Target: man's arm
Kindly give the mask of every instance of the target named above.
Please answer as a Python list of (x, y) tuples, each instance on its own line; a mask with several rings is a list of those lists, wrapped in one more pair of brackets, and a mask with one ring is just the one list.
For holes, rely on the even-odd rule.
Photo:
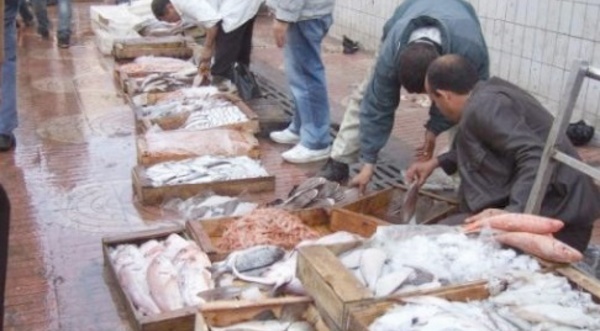
[(523, 212), (539, 167), (539, 162), (543, 152), (545, 142), (539, 137), (533, 133), (532, 129), (525, 123), (525, 119), (514, 107), (511, 100), (504, 96), (496, 94), (474, 106), (480, 108), (485, 111), (476, 112), (468, 125), (472, 128), (477, 138), (481, 140), (483, 144), (505, 157), (514, 161), (514, 166), (511, 178), (512, 184), (508, 205), (505, 210), (516, 212)]

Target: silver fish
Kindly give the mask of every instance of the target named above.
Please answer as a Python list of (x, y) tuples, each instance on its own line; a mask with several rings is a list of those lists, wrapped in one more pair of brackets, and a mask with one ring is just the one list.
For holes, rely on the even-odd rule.
[(239, 272), (243, 272), (265, 267), (273, 264), (282, 259), (285, 254), (285, 250), (277, 246), (269, 245), (261, 245), (242, 250), (233, 252), (223, 261), (214, 263), (210, 269), (213, 273), (213, 278), (218, 278), (222, 273), (232, 272), (234, 268)]

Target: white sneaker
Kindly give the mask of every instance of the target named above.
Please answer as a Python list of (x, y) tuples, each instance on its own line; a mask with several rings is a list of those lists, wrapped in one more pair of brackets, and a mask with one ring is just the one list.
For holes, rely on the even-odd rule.
[(323, 149), (315, 150), (309, 149), (305, 147), (298, 143), (296, 146), (286, 152), (282, 153), (282, 158), (288, 162), (293, 163), (305, 163), (314, 162), (327, 159), (330, 155), (331, 150), (331, 146)]
[(300, 136), (294, 133), (288, 128), (287, 129), (280, 131), (275, 131), (270, 133), (270, 138), (275, 142), (282, 144), (297, 144), (300, 140)]

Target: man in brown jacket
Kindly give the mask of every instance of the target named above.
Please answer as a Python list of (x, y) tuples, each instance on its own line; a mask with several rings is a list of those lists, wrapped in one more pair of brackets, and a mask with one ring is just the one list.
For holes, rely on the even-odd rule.
[[(496, 77), (486, 81), (479, 81), (477, 73), (464, 57), (456, 55), (447, 55), (436, 59), (428, 69), (426, 79), (426, 90), (445, 117), (458, 124), (458, 132), (450, 152), (426, 162), (416, 164), (407, 171), (408, 180), (416, 180), (421, 185), (438, 165), (448, 174), (458, 171), (462, 182), (459, 191), (462, 212), (472, 214), (490, 208), (498, 208), (511, 212), (523, 212), (536, 176), (547, 137), (553, 122), (553, 117), (535, 98), (515, 85)], [(600, 193), (591, 178), (565, 165), (559, 164), (555, 168), (540, 211), (541, 215), (562, 220), (566, 225), (555, 237), (581, 251), (585, 250), (590, 240), (593, 223), (600, 215)], [(579, 159), (575, 149), (564, 133), (559, 140), (558, 148), (569, 155)]]

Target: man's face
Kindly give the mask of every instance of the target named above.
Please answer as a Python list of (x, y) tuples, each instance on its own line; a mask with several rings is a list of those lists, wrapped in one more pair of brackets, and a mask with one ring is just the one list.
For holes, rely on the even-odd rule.
[(160, 17), (160, 20), (163, 21), (171, 23), (176, 23), (180, 21), (181, 19), (180, 15), (179, 15), (172, 4), (167, 4), (164, 15)]
[(457, 123), (460, 119), (460, 109), (458, 109), (456, 102), (456, 98), (453, 98), (453, 93), (446, 91), (433, 91), (430, 86), (428, 81), (426, 78), (425, 83), (425, 90), (431, 99), (437, 106), (442, 114), (447, 118), (453, 122)]

